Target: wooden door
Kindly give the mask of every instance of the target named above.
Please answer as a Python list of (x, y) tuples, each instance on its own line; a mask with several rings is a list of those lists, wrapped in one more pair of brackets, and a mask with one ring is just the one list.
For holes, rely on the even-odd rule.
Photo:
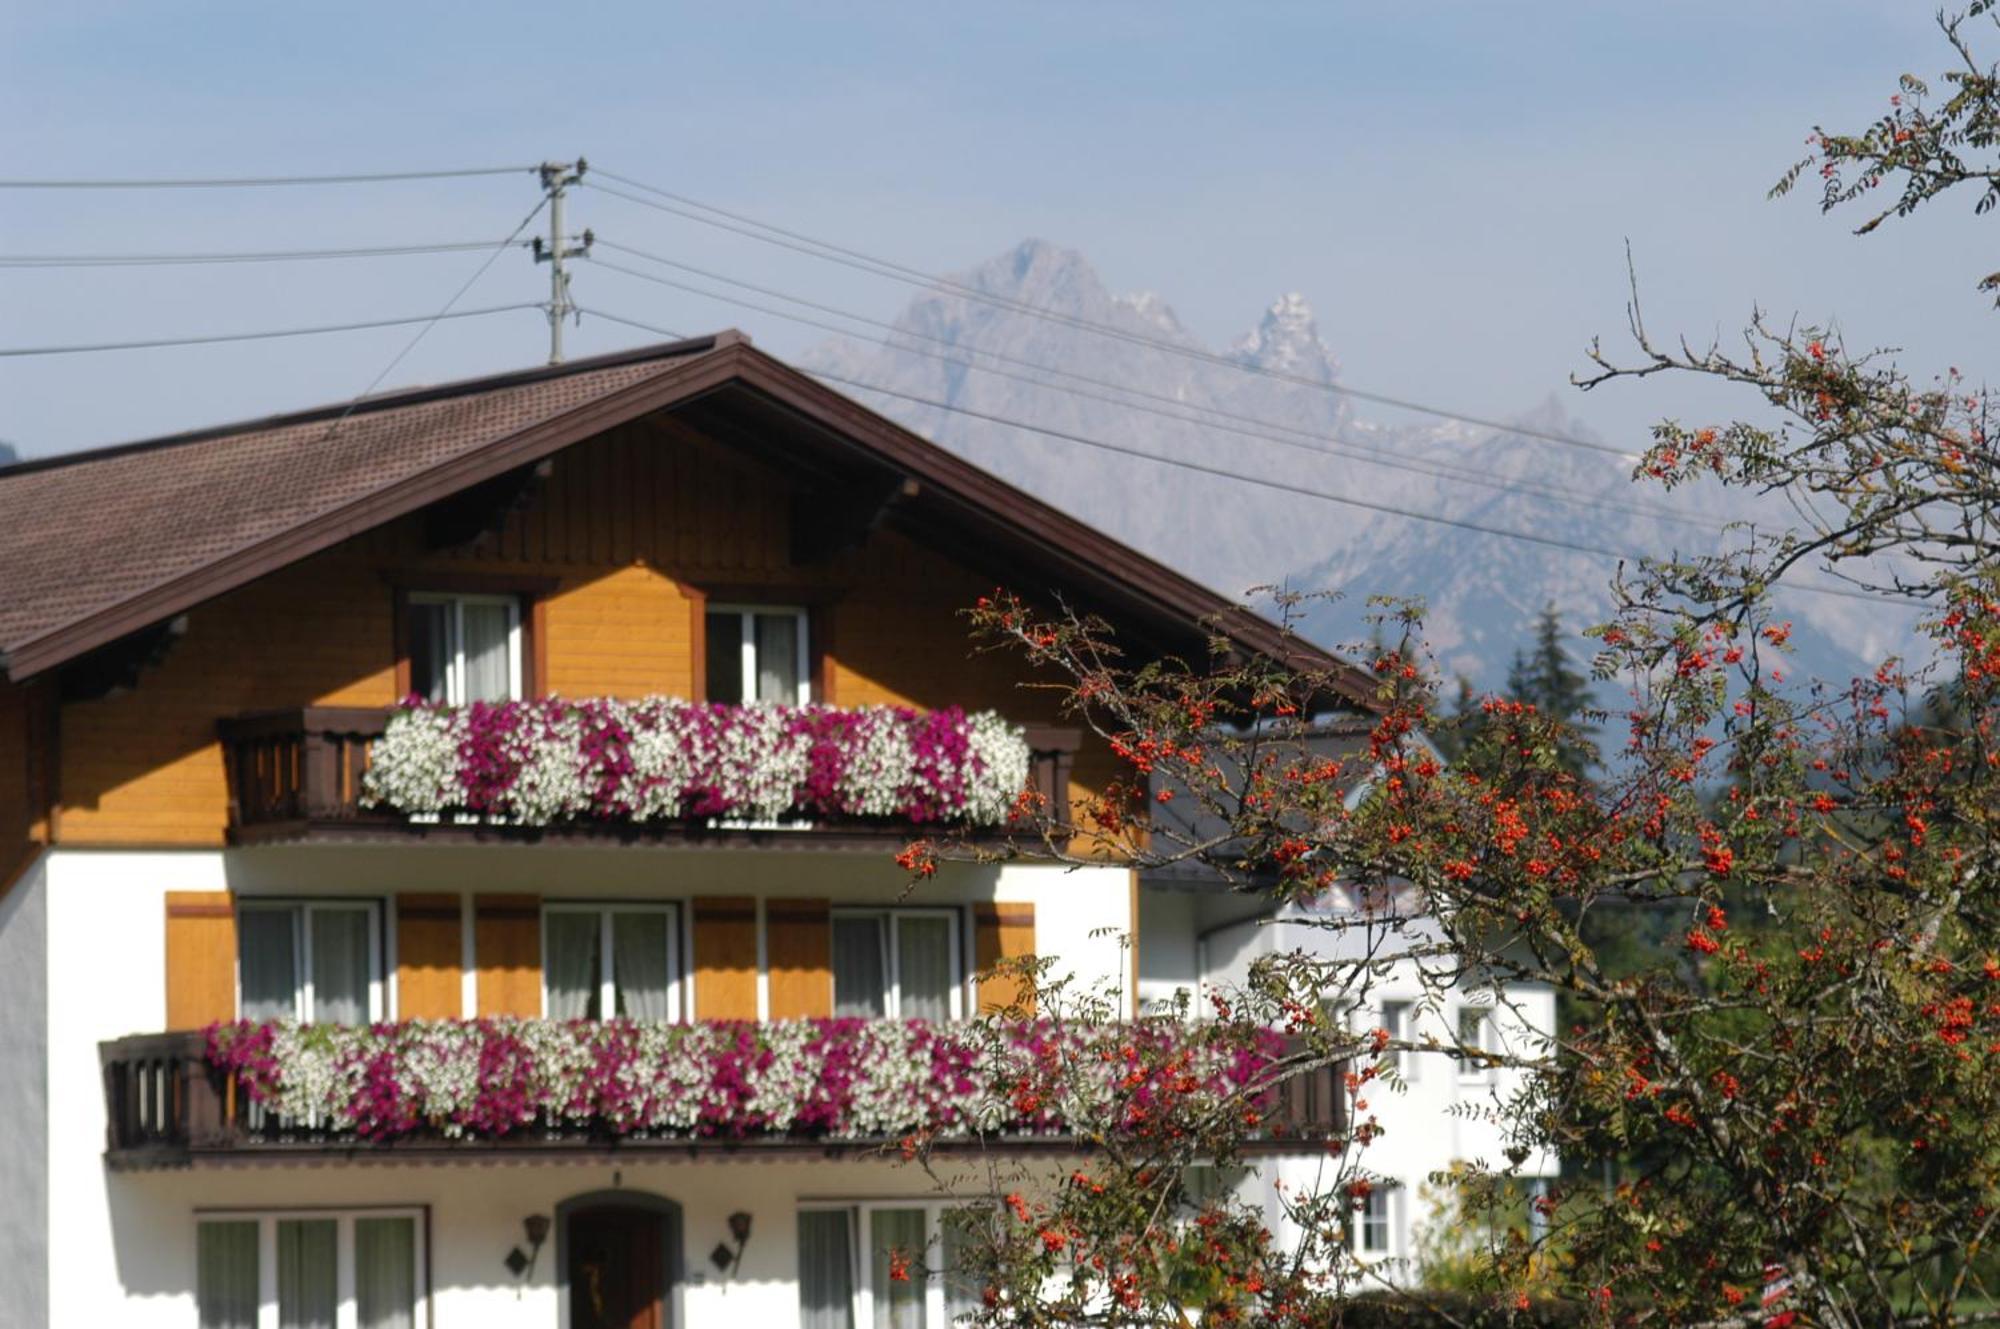
[(569, 1329), (665, 1329), (664, 1238), (663, 1216), (656, 1212), (607, 1204), (570, 1214), (567, 1249), (570, 1310)]

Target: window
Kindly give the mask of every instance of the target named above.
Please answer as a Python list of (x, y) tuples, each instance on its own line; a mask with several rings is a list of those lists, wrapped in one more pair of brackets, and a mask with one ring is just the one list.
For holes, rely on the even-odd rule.
[[(1461, 1049), (1489, 1052), (1494, 1050), (1494, 1024), (1492, 1007), (1480, 1005), (1468, 1005), (1457, 1008), (1455, 1036)], [(1462, 1053), (1459, 1062), (1459, 1081), (1468, 1084), (1485, 1084), (1491, 1081), (1492, 1069), (1479, 1057)]]
[(247, 1020), (294, 1019), (304, 1022), (355, 1025), (383, 1018), (379, 908), (373, 902), (309, 901), (301, 902), (243, 903), (239, 908), (239, 1013)]
[(1393, 1253), (1394, 1228), (1393, 1213), (1396, 1206), (1396, 1192), (1393, 1186), (1377, 1181), (1364, 1198), (1352, 1231), (1352, 1242), (1355, 1253), (1365, 1256), (1386, 1257)]
[(198, 1323), (204, 1329), (386, 1329), (426, 1329), (428, 1322), (424, 1277), (422, 1209), (373, 1209), (340, 1212), (216, 1215), (198, 1221), (196, 1237)]
[(543, 916), (544, 1011), (547, 1018), (596, 1020), (619, 1017), (654, 1020), (680, 1019), (677, 919), (674, 906), (657, 904), (548, 905)]
[(799, 1212), (800, 1323), (803, 1329), (943, 1329), (980, 1307), (978, 1279), (959, 1269), (959, 1253), (966, 1245), (966, 1225), (977, 1220), (978, 1210), (947, 1205), (883, 1203), (846, 1207), (813, 1207)]
[(836, 1016), (939, 1020), (959, 1019), (962, 1009), (957, 915), (952, 911), (898, 910), (861, 911), (839, 910), (832, 915), (834, 1010)]
[(735, 606), (709, 608), (706, 617), (706, 696), (710, 702), (736, 704), (750, 701), (801, 704), (810, 701), (810, 686), (806, 612), (800, 609)]
[(512, 596), (412, 593), (407, 600), (407, 636), (412, 692), (437, 704), (463, 705), (475, 701), (495, 702), (519, 699), (523, 695), (519, 601)]
[[(1417, 1028), (1417, 1007), (1409, 1000), (1385, 1000), (1382, 1004), (1382, 1026), (1393, 1040), (1400, 1042), (1415, 1042)], [(1400, 1050), (1395, 1055), (1395, 1069), (1404, 1083), (1416, 1083), (1421, 1077), (1422, 1055), (1413, 1050)]]

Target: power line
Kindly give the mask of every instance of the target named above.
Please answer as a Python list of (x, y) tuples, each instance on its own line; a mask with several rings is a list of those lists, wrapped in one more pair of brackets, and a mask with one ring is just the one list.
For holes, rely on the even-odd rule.
[(424, 323), (444, 318), (468, 318), (527, 309), (542, 310), (540, 303), (525, 302), (437, 314), (306, 327), (186, 337), (149, 339), (124, 342), (0, 348), (0, 357), (7, 358), (144, 349), (261, 340), (345, 332)]
[(537, 171), (537, 166), (498, 167), (327, 175), (266, 176), (219, 178), (79, 179), (0, 179), (0, 189), (139, 189), (222, 188), (354, 184), (504, 175)]
[(941, 276), (771, 224), (598, 168), (596, 175), (657, 196), (652, 200), (591, 180), (585, 186), (643, 206), (828, 261), (924, 289), (939, 288), (971, 300), (1218, 367), (1269, 378), (1372, 403), (1633, 460), (1635, 455), (1624, 449), (1570, 435), (1518, 425), (1248, 363), (1196, 347), (1192, 347), (984, 291)]
[[(866, 391), (1107, 452), (1276, 491), (1486, 535), (1619, 560), (1637, 560), (1641, 556), (1596, 545), (1460, 519), (1237, 472), (1199, 462), (1163, 456), (1135, 448), (977, 410), (824, 371), (803, 371), (823, 380)], [(1880, 604), (1891, 598), (1848, 589), (1792, 583), (1796, 590)], [(683, 334), (593, 308), (592, 315), (657, 335), (678, 338)]]
[(482, 250), (493, 247), (497, 242), (485, 240), (370, 247), (232, 252), (101, 254), (0, 254), (0, 268), (75, 268), (109, 266), (154, 266), (298, 261), (434, 254)]
[[(1175, 398), (996, 351), (960, 346), (949, 339), (910, 329), (734, 278), (598, 237), (595, 245), (885, 330), (899, 337), (922, 339), (972, 355), (979, 355), (1169, 406), (1165, 410), (1058, 383), (1049, 382), (883, 338), (865, 336), (850, 329), (591, 257), (597, 267), (874, 344), (1041, 388), (1142, 412), (1182, 424), (1234, 433), (1321, 456), (1349, 452), (1361, 463), (1437, 478), (1457, 480), (1504, 493), (1522, 494), (1721, 532), (1727, 525), (1685, 514), (1544, 483), (1497, 480), (1489, 474), (1461, 466), (1406, 457), (1343, 438)], [(1301, 442), (1265, 431), (1279, 431), (1313, 442)], [(1205, 420), (1187, 410), (1218, 418)]]

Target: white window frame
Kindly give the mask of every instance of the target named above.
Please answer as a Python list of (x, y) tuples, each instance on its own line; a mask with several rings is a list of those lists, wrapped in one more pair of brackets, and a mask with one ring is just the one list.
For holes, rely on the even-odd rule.
[[(1498, 1050), (1496, 1013), (1497, 1005), (1493, 1003), (1464, 1002), (1454, 1007), (1451, 1033), (1454, 1045), (1460, 1047), (1475, 1046), (1481, 1051), (1491, 1053)], [(1494, 1083), (1494, 1068), (1470, 1057), (1461, 1056), (1458, 1061), (1458, 1083), (1467, 1086), (1485, 1086)], [(1463, 1040), (1464, 1021), (1468, 1015), (1476, 1015), (1479, 1020), (1479, 1037), (1476, 1044), (1469, 1045)]]
[(667, 921), (667, 966), (670, 1022), (684, 1019), (682, 953), (678, 904), (670, 902), (644, 901), (545, 901), (542, 912), (540, 945), (543, 958), (540, 973), (541, 1009), (545, 1019), (549, 1010), (547, 920), (551, 914), (599, 914), (599, 939), (601, 966), (599, 993), (600, 1019), (613, 1019), (616, 1008), (615, 949), (613, 942), (613, 914), (663, 914)]
[(260, 1209), (195, 1209), (195, 1222), (254, 1222), (258, 1224), (259, 1329), (279, 1329), (277, 1223), (287, 1220), (336, 1220), (336, 1329), (358, 1329), (357, 1281), (353, 1227), (357, 1218), (411, 1218), (414, 1247), (413, 1329), (430, 1329), (430, 1306), (428, 1232), (428, 1207), (423, 1204), (342, 1208)]
[(949, 990), (949, 1020), (957, 1021), (965, 1018), (965, 978), (963, 962), (963, 921), (959, 910), (949, 908), (839, 907), (831, 910), (831, 921), (846, 918), (875, 918), (883, 920), (885, 993), (883, 1019), (902, 1019), (900, 981), (900, 951), (898, 943), (898, 924), (902, 918), (946, 919), (949, 929), (947, 945), (951, 971)]
[(797, 1206), (798, 1210), (846, 1212), (850, 1218), (851, 1286), (853, 1290), (853, 1323), (860, 1329), (871, 1329), (875, 1322), (874, 1309), (872, 1222), (874, 1213), (886, 1210), (916, 1210), (924, 1212), (926, 1241), (922, 1254), (911, 1254), (922, 1265), (925, 1288), (925, 1329), (950, 1329), (942, 1264), (944, 1215), (951, 1211), (972, 1207), (977, 1202), (965, 1200), (943, 1201), (911, 1198), (864, 1201), (804, 1201)]
[[(1380, 1004), (1381, 1025), (1395, 1041), (1414, 1043), (1420, 1016), (1420, 1005), (1417, 1001), (1405, 998), (1386, 998)], [(1421, 1080), (1422, 1055), (1413, 1049), (1400, 1049), (1395, 1054), (1395, 1070), (1405, 1084), (1415, 1084)]]
[(755, 704), (757, 689), (757, 655), (755, 616), (791, 616), (795, 621), (796, 658), (795, 663), (796, 689), (795, 704), (804, 705), (811, 702), (809, 611), (804, 607), (789, 605), (752, 604), (707, 604), (704, 614), (736, 614), (740, 618), (739, 694), (745, 704)]
[[(1386, 1260), (1401, 1256), (1401, 1187), (1390, 1181), (1377, 1179), (1359, 1210), (1355, 1212), (1351, 1226), (1350, 1251), (1362, 1259)], [(1380, 1228), (1384, 1245), (1378, 1250), (1368, 1249), (1368, 1230), (1372, 1220)]]
[[(257, 897), (238, 900), (237, 912), (285, 910), (293, 913), (293, 943), (297, 966), (294, 989), (294, 1018), (302, 1023), (311, 1022), (315, 998), (312, 973), (312, 915), (317, 911), (340, 910), (365, 911), (368, 922), (368, 1018), (371, 1023), (387, 1018), (386, 985), (383, 950), (383, 909), (380, 901), (335, 897), (319, 898)], [(236, 1010), (242, 1016), (242, 969), (240, 941), (235, 966)]]
[[(519, 597), (505, 594), (476, 594), (445, 592), (410, 592), (407, 597), (408, 605), (444, 605), (450, 607), (448, 656), (446, 663), (446, 705), (461, 706), (465, 704), (465, 677), (463, 607), (468, 604), (500, 605), (508, 613), (509, 699), (520, 700), (523, 696), (523, 674), (521, 640), (521, 606)], [(411, 679), (412, 690), (416, 689), (416, 679)]]

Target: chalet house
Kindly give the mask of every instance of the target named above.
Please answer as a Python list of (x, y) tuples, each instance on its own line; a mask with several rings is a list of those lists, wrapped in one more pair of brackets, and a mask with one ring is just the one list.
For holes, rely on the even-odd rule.
[[(1014, 997), (992, 965), (1031, 954), (1120, 993), (1125, 1014), (1194, 961), (1196, 907), (1140, 926), (1140, 881), (1126, 867), (948, 863), (915, 891), (894, 853), (939, 817), (1002, 828), (1022, 787), (1074, 801), (1104, 787), (1113, 758), (1033, 688), (1018, 654), (972, 652), (960, 611), (995, 585), (1104, 614), (1134, 650), (1197, 652), (1217, 622), (1243, 651), (1330, 658), (726, 334), (23, 464), (0, 471), (0, 1018), (0, 1318), (9, 1324), (227, 1329), (658, 1328), (669, 1325), (941, 1326), (975, 1292), (951, 1280), (950, 1194), (894, 1155), (916, 1112), (951, 1123), (939, 1145), (1032, 1161), (1067, 1149), (1059, 1124), (991, 1116), (972, 1072), (947, 1066), (951, 1025)], [(1337, 1126), (1327, 1094), (1287, 1100), (1298, 1132)], [(890, 1249), (919, 1252), (929, 1276), (891, 1278)]]

